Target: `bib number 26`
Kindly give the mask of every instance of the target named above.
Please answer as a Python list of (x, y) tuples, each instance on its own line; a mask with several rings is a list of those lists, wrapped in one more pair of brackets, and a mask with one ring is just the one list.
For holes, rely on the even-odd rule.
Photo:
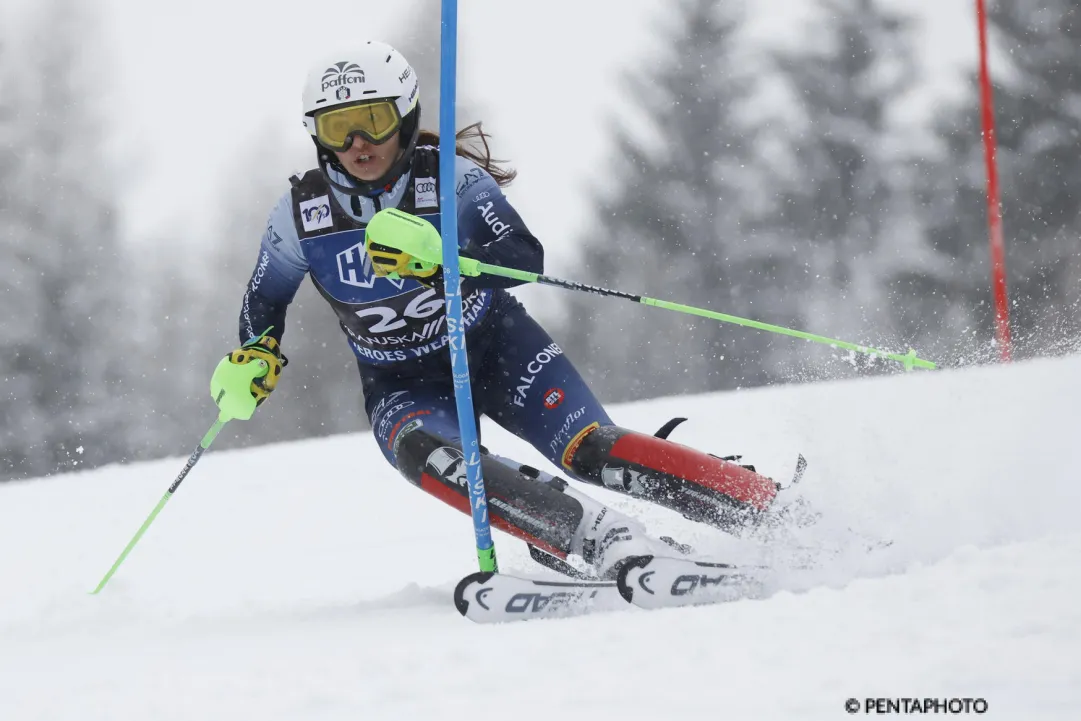
[(429, 288), (424, 292), (418, 295), (411, 300), (399, 316), (397, 309), (384, 306), (366, 308), (355, 313), (358, 318), (378, 318), (368, 329), (369, 333), (377, 334), (393, 332), (405, 328), (408, 324), (407, 319), (424, 319), (436, 314), (442, 309), (444, 302), (443, 297), (437, 297), (438, 291), (434, 288)]

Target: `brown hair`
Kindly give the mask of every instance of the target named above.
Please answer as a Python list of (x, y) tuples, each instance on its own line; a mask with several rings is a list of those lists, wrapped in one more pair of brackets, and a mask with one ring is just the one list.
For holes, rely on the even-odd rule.
[[(518, 172), (511, 168), (499, 167), (508, 161), (492, 158), (488, 141), (489, 135), (483, 131), (481, 122), (476, 122), (458, 131), (455, 136), (456, 144), (456, 154), (472, 161), (489, 173), (500, 187), (506, 186), (516, 178)], [(428, 145), (439, 146), (439, 135), (433, 131), (422, 129), (419, 134), (417, 146)]]

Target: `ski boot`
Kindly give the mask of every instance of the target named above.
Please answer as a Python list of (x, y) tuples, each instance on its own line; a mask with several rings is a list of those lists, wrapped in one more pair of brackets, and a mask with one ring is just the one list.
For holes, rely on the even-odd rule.
[(564, 479), (503, 457), (488, 453), (483, 449), (487, 456), (546, 486), (557, 489), (563, 494), (577, 501), (583, 510), (581, 520), (570, 539), (570, 552), (581, 558), (591, 571), (587, 573), (580, 571), (564, 561), (530, 544), (530, 554), (538, 563), (571, 577), (614, 580), (628, 559), (641, 556), (678, 556), (692, 553), (691, 548), (666, 536), (657, 539), (650, 536), (640, 522), (576, 490)]
[(743, 463), (740, 456), (721, 457), (701, 452), (668, 440), (670, 432), (686, 419), (676, 417), (651, 436), (613, 426), (599, 427), (586, 435), (564, 454), (564, 463), (578, 478), (676, 511), (691, 520), (708, 524), (738, 536), (747, 528), (755, 526), (771, 506), (780, 487), (773, 480), (757, 472), (753, 465)]

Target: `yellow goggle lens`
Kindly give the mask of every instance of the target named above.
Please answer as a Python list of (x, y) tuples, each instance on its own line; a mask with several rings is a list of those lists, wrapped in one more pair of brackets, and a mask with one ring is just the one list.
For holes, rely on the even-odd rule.
[(315, 119), (317, 137), (324, 145), (338, 149), (344, 149), (348, 143), (349, 136), (356, 133), (370, 141), (377, 143), (385, 140), (399, 129), (400, 120), (395, 104), (389, 101), (377, 101), (371, 103), (367, 103), (328, 110), (317, 115)]

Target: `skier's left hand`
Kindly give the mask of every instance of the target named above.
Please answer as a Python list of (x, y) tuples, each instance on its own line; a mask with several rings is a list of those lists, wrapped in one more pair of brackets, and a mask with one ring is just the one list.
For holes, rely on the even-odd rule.
[[(442, 241), (438, 230), (428, 221), (396, 209), (385, 209), (376, 213), (366, 228), (365, 249), (372, 261), (373, 270), (377, 275), (393, 277), (412, 277), (423, 282), (441, 274), (442, 252)], [(461, 272), (466, 275), (478, 275), (477, 261), (460, 257)]]

